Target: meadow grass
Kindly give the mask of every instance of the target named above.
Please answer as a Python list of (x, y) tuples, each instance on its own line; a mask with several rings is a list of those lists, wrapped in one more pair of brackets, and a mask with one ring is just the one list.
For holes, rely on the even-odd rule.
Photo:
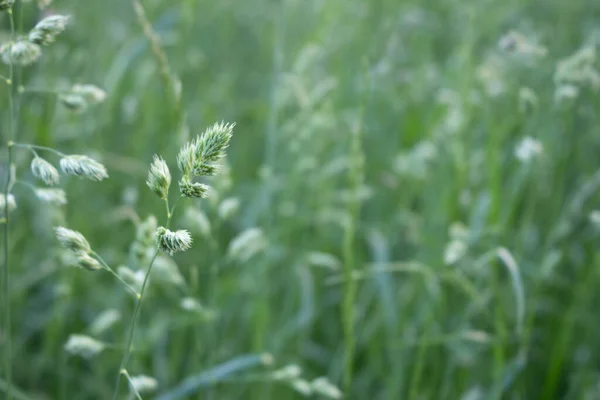
[[(597, 242), (600, 238), (599, 113), (600, 76), (597, 67), (600, 7), (590, 0), (504, 1), (288, 0), (54, 1), (49, 10), (72, 16), (68, 27), (31, 67), (3, 65), (0, 74), (14, 83), (0, 91), (3, 177), (13, 163), (20, 184), (10, 188), (18, 207), (6, 216), (3, 255), (0, 330), (0, 398), (27, 399), (285, 399), (306, 398), (391, 399), (594, 399), (600, 397), (596, 310), (600, 280)], [(182, 146), (218, 121), (236, 121), (235, 133), (218, 175), (200, 181), (212, 188), (208, 198), (180, 201), (172, 213), (181, 175), (177, 158)], [(56, 178), (41, 161), (29, 167), (36, 155), (53, 163), (69, 154), (84, 154), (101, 162), (110, 177), (98, 183), (59, 174), (68, 203), (39, 188)], [(153, 234), (168, 219), (174, 230), (189, 230), (194, 246), (182, 253), (157, 252)], [(58, 225), (81, 232), (91, 249), (75, 260), (59, 247), (53, 227)], [(14, 11), (15, 35), (26, 33), (43, 17), (35, 3), (16, 0)], [(74, 114), (81, 105), (73, 85), (90, 82), (108, 93), (102, 103)], [(163, 179), (147, 179), (154, 154), (162, 156), (172, 176), (170, 196), (162, 195)], [(10, 13), (0, 13), (0, 44), (11, 41)], [(103, 171), (91, 163), (85, 172), (67, 163), (66, 170), (103, 178)], [(183, 181), (185, 192), (203, 196), (206, 188)], [(113, 274), (70, 267), (74, 262), (89, 269), (112, 270)], [(52, 197), (54, 206), (39, 201)]]

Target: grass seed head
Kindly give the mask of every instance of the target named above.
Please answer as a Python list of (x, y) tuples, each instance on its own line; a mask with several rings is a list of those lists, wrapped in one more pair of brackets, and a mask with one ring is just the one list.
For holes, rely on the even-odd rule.
[(66, 193), (61, 189), (53, 189), (39, 188), (35, 190), (36, 197), (42, 201), (52, 204), (57, 205), (67, 205), (67, 200)]
[(194, 176), (212, 176), (217, 175), (221, 170), (221, 166), (217, 165), (206, 162), (198, 162), (194, 164), (193, 171)]
[(160, 250), (172, 254), (176, 252), (182, 252), (187, 250), (191, 247), (192, 243), (192, 239), (190, 233), (185, 230), (179, 230), (174, 232), (167, 229), (163, 227), (158, 227), (156, 234), (156, 238), (157, 244)]
[(100, 163), (86, 156), (80, 155), (70, 155), (63, 157), (60, 161), (60, 167), (65, 174), (85, 177), (92, 180), (101, 181), (106, 178), (108, 178), (108, 174), (106, 168)]
[(180, 150), (177, 157), (177, 163), (179, 168), (183, 175), (187, 177), (191, 173), (195, 163), (195, 154), (196, 150), (195, 146), (191, 143), (186, 143)]
[(85, 111), (88, 107), (88, 103), (84, 97), (80, 94), (68, 93), (64, 93), (59, 96), (58, 99), (62, 105), (71, 111), (77, 113), (81, 113)]
[(196, 149), (196, 161), (204, 163), (217, 161), (225, 156), (225, 151), (229, 145), (235, 124), (228, 124), (221, 122), (213, 125), (206, 129), (206, 131), (196, 138), (194, 142)]
[(75, 84), (71, 89), (71, 93), (75, 95), (81, 96), (87, 103), (92, 104), (96, 104), (104, 102), (106, 100), (107, 94), (104, 90), (94, 85), (88, 84)]
[(77, 355), (81, 356), (85, 358), (90, 358), (102, 352), (106, 348), (105, 344), (91, 337), (85, 335), (75, 334), (70, 335), (68, 340), (64, 347), (67, 352), (73, 355)]
[(54, 185), (58, 184), (60, 179), (58, 170), (50, 163), (44, 159), (36, 156), (33, 159), (31, 163), (31, 170), (34, 176), (43, 181), (48, 185)]
[(77, 265), (82, 268), (91, 271), (96, 271), (102, 269), (102, 265), (94, 258), (88, 254), (83, 252), (77, 255)]
[(134, 376), (130, 377), (130, 384), (136, 392), (141, 394), (155, 391), (158, 387), (158, 383), (155, 378), (144, 375)]
[(180, 189), (181, 194), (186, 197), (191, 198), (205, 198), (209, 196), (209, 192), (210, 188), (209, 186), (201, 183), (197, 183), (191, 182), (187, 177), (183, 177), (179, 183)]
[(5, 44), (0, 47), (0, 54), (2, 55), (2, 59), (5, 64), (13, 64), (22, 66), (26, 66), (34, 63), (40, 58), (42, 53), (40, 46), (27, 40), (21, 39), (12, 44)]
[(167, 198), (170, 185), (171, 181), (171, 175), (167, 164), (162, 158), (157, 155), (155, 155), (149, 171), (147, 181), (146, 183), (149, 188), (162, 199), (164, 200)]
[(51, 15), (43, 19), (39, 22), (36, 25), (30, 32), (28, 37), (31, 42), (40, 45), (47, 45), (53, 43), (56, 39), (57, 36), (65, 30), (70, 18), (69, 16), (61, 15)]
[(91, 252), (91, 248), (88, 242), (82, 234), (76, 231), (63, 227), (55, 227), (55, 233), (58, 240), (62, 246), (70, 250), (75, 253), (84, 253), (88, 254)]
[(334, 385), (325, 377), (321, 377), (312, 381), (311, 385), (314, 393), (319, 394), (325, 398), (334, 399), (341, 399), (343, 395), (339, 388)]

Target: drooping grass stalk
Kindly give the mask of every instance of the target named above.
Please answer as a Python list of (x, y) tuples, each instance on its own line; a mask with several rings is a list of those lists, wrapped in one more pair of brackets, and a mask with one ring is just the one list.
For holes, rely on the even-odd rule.
[(344, 281), (342, 311), (342, 317), (344, 340), (343, 385), (346, 393), (350, 393), (352, 381), (353, 365), (356, 342), (354, 326), (354, 309), (357, 293), (357, 283), (353, 276), (356, 265), (354, 249), (360, 210), (360, 191), (364, 178), (364, 156), (362, 148), (362, 136), (365, 101), (364, 96), (361, 104), (357, 123), (353, 128), (350, 155), (351, 164), (349, 170), (349, 184), (352, 195), (348, 206), (349, 218), (344, 230), (343, 247)]
[(9, 241), (9, 196), (11, 188), (12, 172), (11, 173), (12, 157), (12, 142), (15, 136), (14, 128), (15, 124), (14, 117), (14, 112), (15, 94), (13, 89), (14, 67), (12, 57), (12, 49), (15, 33), (14, 15), (13, 17), (12, 8), (7, 10), (10, 23), (10, 39), (8, 63), (9, 67), (8, 86), (9, 115), (8, 122), (7, 159), (5, 179), (4, 202), (5, 200), (4, 243), (4, 258), (3, 281), (2, 291), (3, 295), (4, 335), (4, 361), (6, 388), (6, 400), (12, 400), (12, 368), (11, 368), (12, 356), (10, 302)]
[[(159, 248), (157, 248), (148, 266), (141, 288), (139, 292), (132, 319), (128, 335), (127, 342), (122, 360), (120, 366), (115, 386), (113, 400), (117, 400), (119, 392), (119, 388), (122, 376), (127, 372), (127, 365), (133, 349), (133, 341), (144, 297), (145, 291), (152, 269), (160, 251)], [(165, 203), (167, 211), (167, 219), (166, 226), (167, 230), (170, 226), (173, 214), (182, 196), (181, 195), (171, 209), (169, 206), (168, 199), (165, 199)]]
[(110, 273), (118, 280), (122, 283), (130, 290), (135, 294), (138, 299), (140, 298), (140, 293), (134, 288), (126, 282), (105, 262), (99, 254), (92, 250), (91, 254), (100, 262), (104, 269)]
[(177, 132), (180, 136), (179, 139), (182, 143), (188, 140), (188, 131), (186, 127), (186, 120), (185, 113), (182, 106), (181, 101), (180, 85), (174, 76), (167, 57), (160, 43), (160, 40), (152, 27), (152, 25), (147, 16), (144, 8), (139, 0), (131, 0), (132, 4), (137, 20), (143, 31), (144, 35), (150, 43), (151, 48), (160, 70), (160, 74), (164, 84), (172, 98), (176, 115)]

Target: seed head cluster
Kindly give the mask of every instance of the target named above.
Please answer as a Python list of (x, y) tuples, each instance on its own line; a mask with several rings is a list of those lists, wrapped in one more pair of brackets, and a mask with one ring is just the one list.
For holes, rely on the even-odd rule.
[(84, 155), (70, 155), (63, 157), (60, 161), (60, 165), (61, 169), (65, 174), (83, 177), (97, 181), (101, 181), (106, 178), (108, 178), (108, 173), (105, 167), (100, 163)]
[(156, 240), (159, 250), (170, 253), (171, 255), (176, 252), (182, 252), (191, 248), (192, 240), (190, 233), (185, 230), (171, 231), (163, 227), (158, 227), (156, 234)]
[(59, 183), (59, 173), (57, 169), (50, 163), (44, 159), (37, 156), (32, 159), (31, 165), (31, 170), (34, 176), (40, 179), (48, 185), (55, 185)]

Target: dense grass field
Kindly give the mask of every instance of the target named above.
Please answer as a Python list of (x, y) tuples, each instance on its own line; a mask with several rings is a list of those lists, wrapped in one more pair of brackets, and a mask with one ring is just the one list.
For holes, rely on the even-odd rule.
[[(0, 161), (3, 196), (0, 262), (0, 400), (193, 399), (461, 399), (600, 399), (600, 74), (596, 54), (600, 41), (600, 3), (590, 0), (97, 0), (56, 0), (41, 10), (35, 0), (20, 0), (0, 13)], [(230, 129), (219, 122), (236, 124), (218, 175), (199, 179), (212, 187), (208, 198), (182, 199), (169, 217), (163, 200), (147, 186), (164, 189), (164, 168), (159, 164), (147, 178), (155, 154), (163, 157), (171, 173), (170, 206), (179, 198), (180, 148), (190, 141), (206, 149), (204, 131)], [(156, 251), (155, 230), (170, 223), (171, 230), (189, 230), (193, 247), (182, 252)], [(51, 14), (70, 15), (65, 31), (53, 21), (57, 41), (48, 43), (29, 33), (39, 21)], [(61, 247), (54, 228), (61, 226), (81, 233), (95, 252), (73, 253)], [(39, 191), (54, 179), (30, 166), (35, 153), (61, 170), (59, 192)], [(108, 179), (97, 164), (64, 168), (64, 154), (87, 155), (106, 167)], [(75, 84), (91, 84), (103, 91), (79, 95)], [(31, 66), (18, 63), (37, 49), (42, 54)], [(140, 303), (142, 308), (128, 348), (130, 330)], [(186, 236), (179, 236), (174, 246), (185, 247)]]

